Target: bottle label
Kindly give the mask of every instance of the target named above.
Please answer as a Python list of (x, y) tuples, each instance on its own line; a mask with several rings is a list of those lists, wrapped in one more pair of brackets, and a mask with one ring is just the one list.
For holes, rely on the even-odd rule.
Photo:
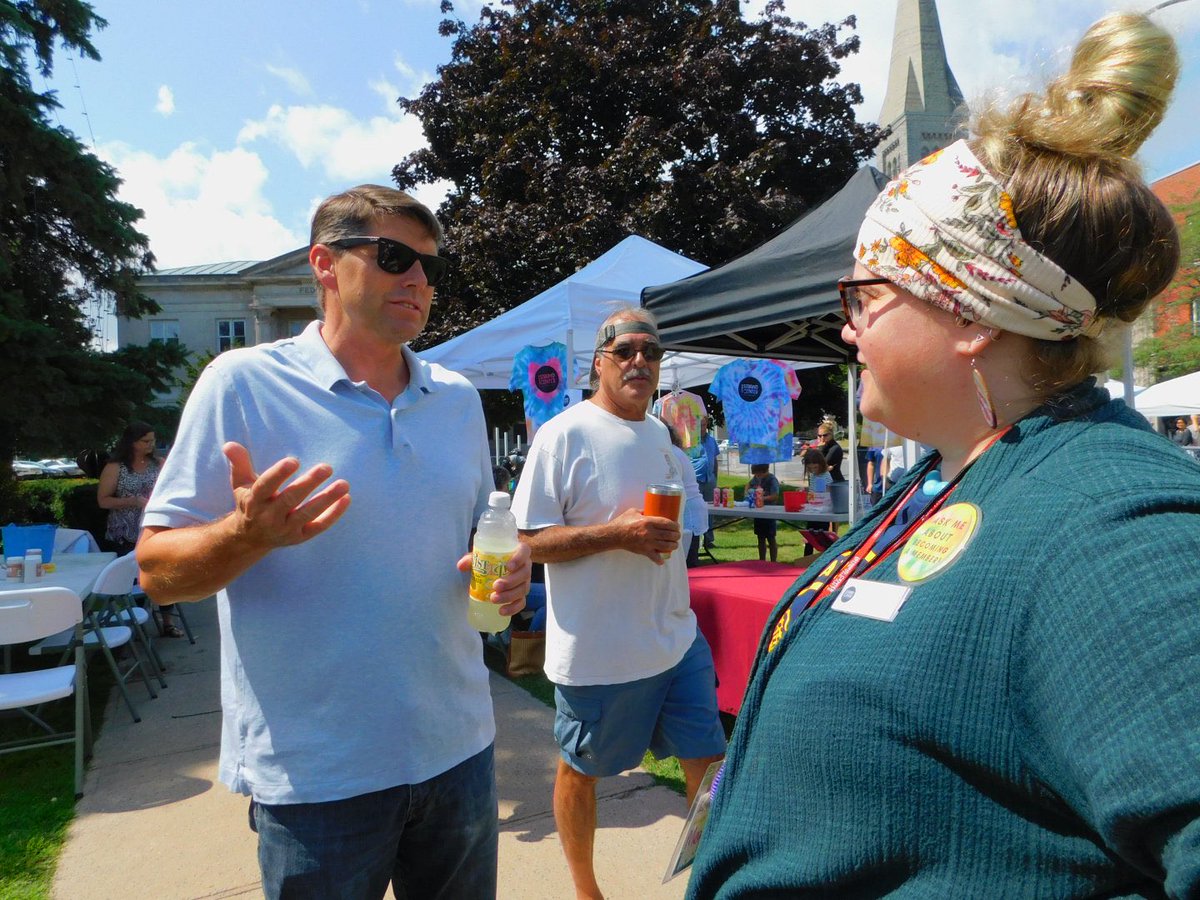
[(478, 551), (474, 551), (473, 556), (472, 572), (469, 593), (472, 598), (479, 601), (488, 602), (493, 589), (494, 582), (506, 573), (509, 554), (505, 553), (500, 554)]

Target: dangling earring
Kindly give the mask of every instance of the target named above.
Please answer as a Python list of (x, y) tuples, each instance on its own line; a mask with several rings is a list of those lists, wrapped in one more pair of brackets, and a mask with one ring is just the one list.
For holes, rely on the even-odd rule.
[(976, 361), (973, 357), (970, 363), (978, 400), (985, 421), (989, 428), (996, 429), (998, 422), (997, 413), (983, 375), (976, 366)]

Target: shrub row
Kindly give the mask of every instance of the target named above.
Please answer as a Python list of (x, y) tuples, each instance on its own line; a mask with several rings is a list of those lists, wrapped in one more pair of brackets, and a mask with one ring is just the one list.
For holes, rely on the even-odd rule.
[(91, 479), (56, 479), (48, 478), (27, 480), (18, 482), (16, 505), (8, 521), (23, 523), (53, 523), (63, 527), (89, 530), (98, 540), (102, 539), (105, 531), (107, 512), (96, 505), (97, 480)]

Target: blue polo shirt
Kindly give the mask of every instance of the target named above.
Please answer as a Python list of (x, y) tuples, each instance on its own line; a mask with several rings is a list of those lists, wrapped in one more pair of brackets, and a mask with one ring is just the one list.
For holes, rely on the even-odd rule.
[(315, 322), (296, 338), (223, 353), (204, 370), (185, 408), (176, 441), (147, 507), (144, 525), (182, 527), (213, 521), (233, 511), (228, 465), (219, 448), (228, 440), (245, 444), (259, 473), (284, 456), (298, 457), (302, 471), (321, 461), (350, 483), (351, 506), (329, 530), (304, 544), (275, 550), (218, 594), (223, 714), (220, 779), (231, 788), (267, 804), (329, 801), (432, 778), (486, 748), (495, 736), (489, 688), (477, 634), (466, 623), (467, 577), (454, 568), (493, 485), (479, 394), (465, 379), (404, 350), (410, 373), (410, 385), (391, 403), (364, 383), (354, 383), (329, 351)]

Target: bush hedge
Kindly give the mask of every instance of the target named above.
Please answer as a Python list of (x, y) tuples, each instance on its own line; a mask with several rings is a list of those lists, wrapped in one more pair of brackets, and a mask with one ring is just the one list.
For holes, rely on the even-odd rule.
[(96, 501), (97, 481), (93, 479), (74, 478), (70, 479), (32, 479), (18, 482), (16, 505), (8, 521), (23, 523), (53, 523), (63, 527), (89, 530), (99, 542), (105, 533), (107, 511), (99, 508)]

